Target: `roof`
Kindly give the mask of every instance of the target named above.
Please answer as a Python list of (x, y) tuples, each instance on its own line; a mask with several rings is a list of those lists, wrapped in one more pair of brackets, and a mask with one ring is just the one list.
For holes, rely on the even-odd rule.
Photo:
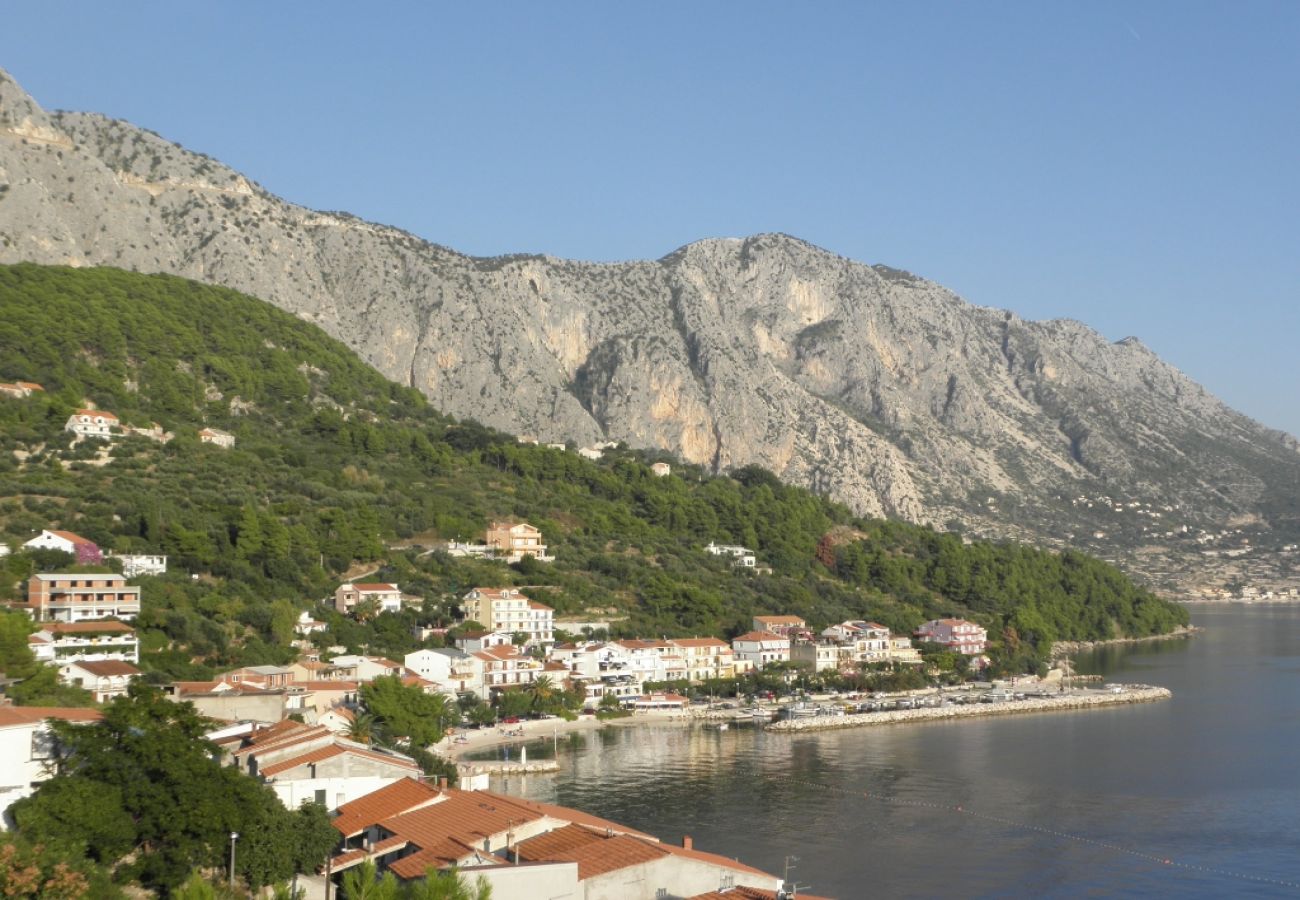
[(24, 381), (14, 382), (17, 386), (31, 390), (37, 390), (44, 391), (43, 386), (37, 383)]
[(706, 647), (710, 646), (729, 647), (725, 642), (717, 638), (705, 637), (699, 638), (689, 638), (673, 639), (668, 643), (681, 647)]
[(49, 533), (69, 541), (75, 544), (97, 546), (94, 542), (81, 536), (69, 531), (59, 530), (50, 530)]
[(771, 624), (803, 624), (804, 620), (801, 617), (792, 615), (771, 615), (767, 616), (755, 616), (753, 620)]
[(129, 676), (137, 676), (142, 674), (141, 670), (126, 662), (117, 660), (102, 660), (97, 661), (68, 663), (69, 667), (75, 667), (98, 677)]
[(81, 634), (90, 633), (101, 634), (106, 633), (135, 634), (134, 628), (122, 622), (115, 620), (104, 620), (98, 621), (90, 620), (77, 622), (48, 622), (40, 624), (39, 630), (56, 634)]
[(788, 643), (789, 639), (781, 635), (775, 634), (771, 632), (757, 631), (752, 631), (733, 638), (733, 643), (741, 641), (752, 642), (762, 642), (783, 641)]
[(360, 592), (400, 592), (398, 585), (387, 583), (357, 583), (352, 585), (352, 588)]
[(0, 705), (0, 727), (8, 727), (38, 723), (51, 719), (80, 723), (94, 722), (102, 719), (102, 714), (98, 709), (86, 708), (30, 707), (19, 707), (7, 705)]
[(578, 863), (578, 879), (584, 880), (634, 865), (650, 862), (668, 856), (669, 852), (663, 845), (640, 838), (622, 834), (608, 836), (579, 825), (568, 825), (521, 842), (517, 847), (520, 858), (529, 861), (557, 861)]
[(337, 815), (331, 823), (345, 838), (362, 831), (373, 824), (401, 813), (411, 811), (438, 801), (442, 794), (438, 789), (414, 778), (405, 778), (365, 795), (339, 807)]
[(512, 588), (498, 588), (476, 587), (468, 592), (463, 599), (470, 599), (472, 595), (478, 595), (481, 599), (496, 600), (523, 600), (531, 603), (528, 597), (516, 589)]
[(280, 761), (263, 768), (259, 767), (259, 774), (268, 778), (304, 765), (321, 762), (334, 757), (349, 754), (420, 772), (419, 767), (413, 760), (394, 754), (387, 754), (334, 743), (326, 746), (310, 750), (298, 756)]
[(75, 416), (83, 416), (100, 417), (117, 421), (117, 416), (110, 412), (102, 410), (78, 409), (72, 414)]
[(530, 609), (539, 610), (553, 611), (553, 608), (539, 602), (530, 600), (528, 604)]
[(417, 852), (389, 866), (399, 878), (419, 877), (430, 864), (440, 866), (455, 863), (470, 853), (484, 849), (484, 841), (493, 836), (543, 818), (545, 814), (512, 798), (489, 792), (469, 792), (449, 789), (446, 800), (384, 820), (379, 824), (394, 836), (404, 838), (421, 849)]

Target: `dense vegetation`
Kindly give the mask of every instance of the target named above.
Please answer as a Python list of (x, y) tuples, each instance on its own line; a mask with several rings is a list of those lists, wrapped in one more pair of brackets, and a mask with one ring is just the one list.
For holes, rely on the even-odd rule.
[[(1004, 666), (1035, 666), (1053, 638), (1089, 639), (1164, 631), (1185, 620), (1183, 611), (1136, 587), (1114, 569), (1081, 556), (962, 541), (915, 526), (858, 521), (848, 510), (750, 467), (719, 478), (676, 462), (671, 477), (655, 478), (648, 467), (653, 455), (618, 449), (595, 463), (569, 452), (519, 444), (510, 436), (440, 415), (415, 391), (387, 381), (317, 329), (251, 297), (170, 277), (20, 265), (0, 268), (0, 380), (39, 381), (47, 390), (24, 400), (0, 397), (0, 537), (16, 547), (42, 527), (69, 528), (117, 551), (162, 551), (172, 557), (169, 575), (145, 580), (142, 627), (146, 665), (162, 676), (200, 675), (220, 665), (287, 661), (297, 612), (307, 608), (331, 625), (321, 642), (396, 656), (416, 647), (411, 624), (453, 624), (457, 598), (472, 586), (518, 585), (562, 614), (612, 619), (619, 634), (734, 634), (747, 630), (753, 614), (794, 613), (817, 625), (868, 617), (904, 633), (936, 614), (966, 615), (988, 626)], [(478, 537), (493, 518), (522, 518), (541, 528), (558, 562), (510, 567), (420, 551), (440, 540)], [(317, 605), (342, 579), (370, 572), (426, 599), (423, 607), (352, 623)], [(90, 402), (137, 426), (157, 422), (177, 436), (164, 446), (141, 437), (73, 444), (62, 428), (70, 411)], [(0, 563), (0, 598), (19, 596), (25, 575), (54, 565), (38, 555), (16, 553)], [(767, 574), (743, 573), (701, 549), (709, 540), (754, 547)], [(233, 451), (198, 443), (195, 432), (205, 425), (226, 429), (239, 439)]]
[(54, 721), (56, 777), (43, 783), (32, 796), (15, 804), (12, 811), (20, 838), (35, 845), (59, 849), (72, 858), (115, 869), (117, 880), (163, 889), (175, 888), (197, 868), (218, 867), (225, 861), (231, 831), (240, 834), (237, 871), (252, 889), (289, 879), (296, 872), (314, 872), (338, 839), (323, 806), (307, 803), (295, 811), (286, 810), (270, 789), (235, 768), (221, 765), (203, 735), (211, 725), (188, 704), (172, 703), (153, 690), (134, 684), (130, 697), (119, 697), (105, 707), (103, 721), (82, 725)]

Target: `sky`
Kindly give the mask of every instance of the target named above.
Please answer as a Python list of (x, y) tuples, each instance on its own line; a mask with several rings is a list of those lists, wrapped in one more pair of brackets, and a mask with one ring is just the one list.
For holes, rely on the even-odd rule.
[(318, 209), (344, 210), (473, 255), (532, 252), (585, 260), (654, 259), (696, 239), (783, 231), (855, 260), (904, 268), (943, 284), (975, 304), (1011, 309), (1027, 319), (1077, 318), (1115, 341), (1132, 334), (1241, 412), (1300, 436), (1300, 3), (1245, 0), (1154, 2), (747, 2), (553, 3), (132, 2), (116, 3), (8, 0), (0, 33), (0, 64), (45, 107), (105, 112), (217, 158), (290, 201)]

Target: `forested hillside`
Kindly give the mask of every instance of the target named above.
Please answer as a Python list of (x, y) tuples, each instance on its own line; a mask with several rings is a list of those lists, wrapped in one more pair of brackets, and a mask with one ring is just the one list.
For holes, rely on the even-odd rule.
[[(855, 519), (848, 510), (751, 467), (717, 479), (674, 461), (671, 477), (655, 478), (645, 453), (614, 449), (597, 463), (438, 414), (416, 391), (388, 382), (324, 332), (260, 301), (182, 279), (105, 270), (24, 266), (0, 267), (0, 381), (32, 381), (46, 388), (23, 400), (0, 396), (0, 538), (15, 548), (43, 527), (71, 529), (115, 551), (165, 551), (173, 567), (165, 577), (146, 579), (141, 620), (148, 666), (173, 676), (231, 663), (279, 662), (291, 657), (292, 624), (303, 608), (330, 622), (334, 643), (395, 655), (414, 648), (411, 623), (454, 623), (456, 600), (468, 587), (515, 584), (563, 614), (614, 619), (623, 634), (736, 634), (755, 613), (794, 613), (819, 626), (849, 618), (873, 618), (903, 633), (936, 614), (966, 615), (988, 626), (1005, 665), (1030, 665), (1053, 639), (1090, 639), (1167, 631), (1187, 617), (1105, 565), (1077, 554), (1055, 555), (1018, 546), (972, 543), (912, 526)], [(442, 540), (476, 538), (494, 518), (524, 519), (541, 528), (558, 562), (511, 567), (423, 552)], [(344, 576), (369, 571), (427, 599), (424, 607), (358, 624), (327, 613), (318, 603)], [(176, 437), (164, 445), (139, 436), (76, 444), (62, 428), (70, 412), (89, 403), (139, 427), (156, 422)], [(771, 574), (741, 573), (701, 549), (710, 541), (751, 546)], [(1, 562), (0, 596), (16, 597), (28, 572), (58, 563), (17, 552)], [(233, 432), (238, 444), (230, 450), (199, 443), (196, 432), (205, 425)]]

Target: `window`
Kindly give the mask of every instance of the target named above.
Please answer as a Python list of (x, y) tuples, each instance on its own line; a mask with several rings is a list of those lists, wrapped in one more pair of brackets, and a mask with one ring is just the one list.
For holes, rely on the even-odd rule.
[(315, 790), (315, 802), (323, 806), (326, 804), (326, 790), (322, 789)]

